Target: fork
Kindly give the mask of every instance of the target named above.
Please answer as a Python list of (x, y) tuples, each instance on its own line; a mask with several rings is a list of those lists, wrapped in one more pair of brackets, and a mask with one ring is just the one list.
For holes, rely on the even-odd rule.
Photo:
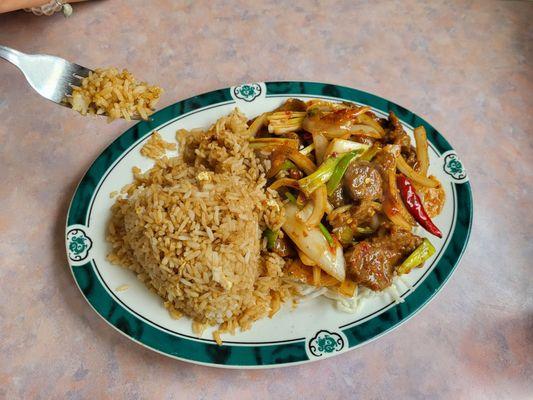
[(28, 82), (34, 90), (42, 96), (56, 103), (70, 108), (70, 105), (64, 101), (65, 97), (71, 95), (72, 91), (71, 85), (80, 85), (82, 79), (87, 76), (92, 70), (74, 63), (71, 63), (61, 58), (54, 56), (42, 54), (26, 54), (6, 46), (0, 45), (0, 57), (8, 61), (20, 69)]

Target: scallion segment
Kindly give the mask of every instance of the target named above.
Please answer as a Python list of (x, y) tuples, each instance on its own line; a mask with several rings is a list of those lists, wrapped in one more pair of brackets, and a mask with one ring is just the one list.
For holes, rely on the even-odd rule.
[(330, 195), (336, 190), (340, 183), (347, 169), (350, 164), (356, 157), (362, 153), (362, 151), (351, 151), (342, 156), (342, 157), (334, 169), (334, 170), (326, 185), (328, 195)]
[(321, 232), (324, 236), (326, 240), (331, 247), (334, 247), (335, 243), (333, 238), (325, 226), (321, 223), (320, 222), (318, 226)]
[(299, 180), (298, 182), (303, 192), (308, 196), (321, 185), (326, 183), (332, 176), (337, 165), (341, 159), (340, 157), (330, 157), (323, 161), (319, 168), (311, 174)]

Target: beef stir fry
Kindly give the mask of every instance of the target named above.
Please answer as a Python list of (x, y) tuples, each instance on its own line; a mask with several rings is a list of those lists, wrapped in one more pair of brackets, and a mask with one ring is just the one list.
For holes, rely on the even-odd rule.
[(336, 103), (319, 100), (303, 101), (289, 98), (279, 109), (261, 115), (249, 123), (250, 143), (259, 153), (270, 161), (270, 169), (267, 175), (271, 189), (276, 190), (285, 201), (285, 221), (280, 232), (264, 231), (268, 249), (285, 258), (289, 275), (307, 284), (333, 288), (344, 296), (351, 297), (359, 284), (376, 292), (391, 286), (394, 276), (409, 273), (414, 267), (419, 267), (436, 251), (430, 242), (414, 234), (413, 229), (417, 224), (435, 236), (442, 237), (441, 232), (430, 218), (440, 214), (445, 200), (444, 191), (436, 178), (428, 175), (429, 160), (426, 133), (422, 126), (414, 130), (414, 145), (396, 116), (391, 112), (387, 119), (380, 119), (367, 107), (361, 107), (351, 103)]

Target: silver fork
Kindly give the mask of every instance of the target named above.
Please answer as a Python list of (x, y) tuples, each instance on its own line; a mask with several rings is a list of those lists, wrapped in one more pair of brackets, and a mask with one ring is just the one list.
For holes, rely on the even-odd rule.
[(8, 47), (0, 45), (0, 57), (10, 62), (20, 69), (33, 89), (42, 96), (56, 103), (70, 108), (69, 104), (64, 102), (65, 96), (71, 95), (72, 91), (71, 85), (80, 85), (82, 79), (87, 76), (91, 70), (77, 64), (69, 62), (61, 58), (55, 56), (40, 54), (36, 54), (32, 55), (23, 53)]

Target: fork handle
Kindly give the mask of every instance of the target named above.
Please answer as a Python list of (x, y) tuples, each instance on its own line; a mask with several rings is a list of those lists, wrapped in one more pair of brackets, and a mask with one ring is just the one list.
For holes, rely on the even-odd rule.
[(10, 48), (6, 46), (0, 45), (0, 58), (2, 58), (10, 62), (18, 67), (20, 67), (22, 63), (22, 59), (27, 55), (14, 49)]

